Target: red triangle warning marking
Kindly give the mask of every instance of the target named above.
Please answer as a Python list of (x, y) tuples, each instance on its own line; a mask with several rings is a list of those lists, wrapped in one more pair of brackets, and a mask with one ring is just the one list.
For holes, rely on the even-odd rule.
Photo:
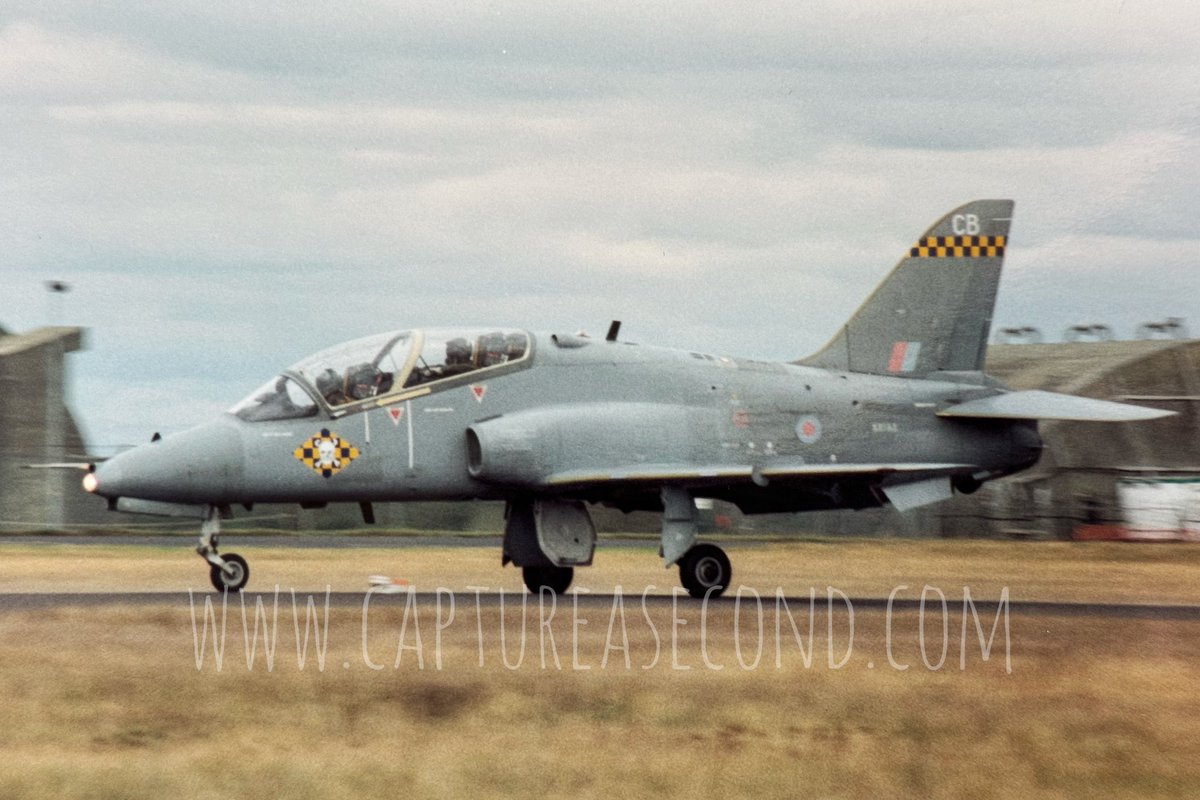
[(482, 403), (487, 390), (486, 385), (472, 385), (470, 388), (477, 402)]

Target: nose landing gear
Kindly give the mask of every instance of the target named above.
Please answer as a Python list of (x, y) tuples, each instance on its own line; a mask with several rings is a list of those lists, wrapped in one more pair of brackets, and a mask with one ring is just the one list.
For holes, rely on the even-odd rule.
[(205, 506), (200, 538), (196, 552), (211, 565), (210, 580), (214, 588), (219, 591), (239, 592), (247, 584), (249, 576), (249, 568), (245, 559), (235, 553), (229, 553), (222, 556), (218, 554), (218, 542), (221, 514), (220, 509), (213, 506)]

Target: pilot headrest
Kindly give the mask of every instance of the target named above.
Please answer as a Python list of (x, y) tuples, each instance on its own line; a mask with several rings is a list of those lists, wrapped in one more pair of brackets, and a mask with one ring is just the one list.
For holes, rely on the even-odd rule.
[(321, 394), (325, 396), (332, 392), (342, 388), (342, 381), (336, 371), (331, 368), (326, 368), (315, 380), (316, 387)]
[(345, 391), (348, 396), (357, 399), (361, 399), (372, 396), (376, 393), (381, 374), (380, 370), (369, 362), (349, 367), (346, 372)]
[(455, 338), (446, 342), (446, 364), (457, 364), (468, 363), (471, 358), (471, 348), (465, 338)]

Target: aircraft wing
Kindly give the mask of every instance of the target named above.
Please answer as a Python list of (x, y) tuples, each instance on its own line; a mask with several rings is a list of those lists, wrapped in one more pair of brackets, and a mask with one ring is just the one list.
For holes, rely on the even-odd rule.
[(599, 470), (571, 470), (552, 474), (545, 480), (548, 485), (556, 487), (580, 486), (603, 483), (637, 482), (696, 487), (744, 481), (763, 483), (778, 479), (793, 479), (874, 475), (882, 478), (892, 475), (918, 474), (925, 475), (945, 475), (977, 469), (975, 465), (950, 463), (833, 463), (811, 464), (777, 463), (766, 466), (699, 466), (687, 464), (640, 465)]
[(1114, 422), (1148, 420), (1172, 415), (1176, 412), (1091, 398), (1068, 395), (1038, 390), (1008, 392), (957, 404), (937, 412), (938, 416), (954, 418), (1049, 420)]
[(775, 478), (853, 475), (876, 475), (882, 477), (895, 474), (922, 473), (952, 473), (978, 469), (975, 465), (951, 463), (916, 463), (827, 464), (813, 465), (809, 464), (773, 466), (760, 469), (760, 473), (766, 478)]

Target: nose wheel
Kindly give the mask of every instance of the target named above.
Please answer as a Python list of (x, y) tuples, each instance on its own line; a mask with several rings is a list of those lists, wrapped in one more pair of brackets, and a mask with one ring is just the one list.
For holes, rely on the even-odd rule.
[(714, 597), (720, 596), (730, 584), (732, 573), (730, 561), (722, 549), (714, 544), (701, 543), (694, 546), (685, 553), (678, 563), (681, 583), (693, 598), (703, 598), (707, 595)]
[(249, 574), (249, 568), (245, 559), (237, 554), (230, 553), (219, 557), (224, 561), (224, 566), (220, 567), (215, 564), (211, 565), (210, 572), (210, 579), (213, 586), (217, 591), (239, 592), (248, 582)]

